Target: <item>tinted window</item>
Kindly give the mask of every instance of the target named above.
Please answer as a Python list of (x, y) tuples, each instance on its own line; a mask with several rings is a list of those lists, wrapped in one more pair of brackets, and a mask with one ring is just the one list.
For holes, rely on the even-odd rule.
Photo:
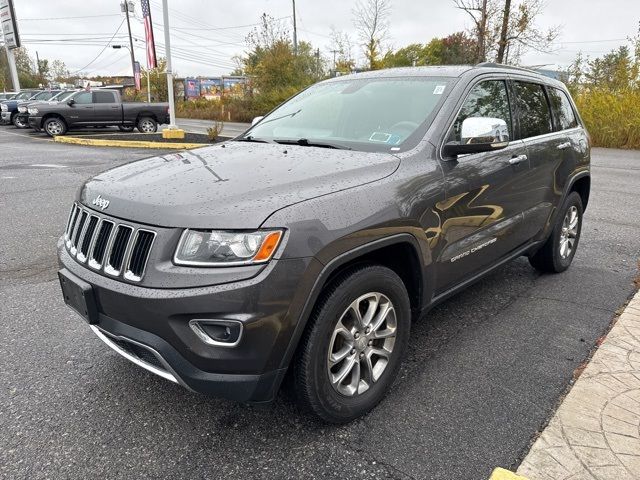
[(557, 124), (556, 127), (557, 130), (563, 130), (573, 128), (579, 126), (570, 101), (565, 92), (555, 88), (548, 88), (549, 98), (554, 116)]
[(466, 118), (473, 117), (485, 117), (498, 118), (504, 120), (507, 124), (510, 137), (512, 136), (512, 124), (507, 91), (505, 82), (501, 80), (491, 80), (482, 82), (473, 87), (454, 123), (453, 128), (448, 141), (461, 142), (461, 131), (462, 123)]
[(95, 100), (94, 103), (115, 103), (115, 99), (113, 94), (110, 92), (94, 92), (94, 96)]
[(88, 92), (83, 92), (78, 94), (72, 99), (78, 104), (88, 104), (92, 103), (92, 93)]
[(552, 132), (552, 123), (548, 103), (542, 86), (538, 84), (521, 82), (515, 82), (515, 88), (519, 113), (521, 138), (527, 138), (545, 134)]

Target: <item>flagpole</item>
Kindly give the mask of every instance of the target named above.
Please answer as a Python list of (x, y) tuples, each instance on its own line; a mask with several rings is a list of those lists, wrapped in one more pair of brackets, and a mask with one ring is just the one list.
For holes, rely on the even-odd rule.
[(151, 70), (147, 69), (147, 83), (148, 99), (148, 103), (151, 103), (151, 95), (150, 76), (150, 71)]

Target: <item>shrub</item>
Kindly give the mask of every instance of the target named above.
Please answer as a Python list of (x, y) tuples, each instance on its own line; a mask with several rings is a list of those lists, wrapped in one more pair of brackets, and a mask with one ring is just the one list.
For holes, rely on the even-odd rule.
[(591, 137), (593, 146), (615, 148), (640, 149), (640, 91), (628, 89), (619, 91), (613, 91), (606, 89), (595, 89), (581, 92), (574, 96), (578, 108)]
[(207, 128), (207, 134), (208, 138), (211, 142), (215, 142), (218, 138), (222, 131), (224, 126), (224, 122), (220, 121), (215, 121), (213, 127)]

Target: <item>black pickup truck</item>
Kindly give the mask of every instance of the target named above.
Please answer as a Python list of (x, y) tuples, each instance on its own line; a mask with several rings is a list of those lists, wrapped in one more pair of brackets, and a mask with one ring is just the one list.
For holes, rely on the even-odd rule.
[(98, 126), (117, 126), (123, 131), (132, 131), (135, 127), (142, 133), (156, 133), (159, 124), (169, 123), (168, 103), (123, 103), (117, 90), (79, 91), (65, 101), (53, 104), (47, 103), (34, 103), (29, 106), (29, 125), (36, 130), (41, 129), (51, 136), (64, 135), (68, 130), (81, 127)]

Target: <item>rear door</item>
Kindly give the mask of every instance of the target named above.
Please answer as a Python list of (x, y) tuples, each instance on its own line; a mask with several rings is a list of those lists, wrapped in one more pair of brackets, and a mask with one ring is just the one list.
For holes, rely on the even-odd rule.
[(550, 221), (554, 206), (557, 202), (557, 196), (562, 193), (562, 185), (557, 185), (555, 179), (564, 177), (560, 173), (562, 166), (567, 159), (567, 155), (571, 155), (570, 143), (565, 133), (555, 127), (550, 105), (547, 88), (542, 84), (534, 81), (514, 79), (512, 84), (516, 102), (519, 127), (519, 138), (524, 141), (531, 166), (529, 189), (529, 195), (532, 200), (531, 204), (523, 211), (527, 233), (532, 238), (541, 235)]
[[(500, 150), (459, 156), (455, 159), (443, 159), (442, 166), (445, 176), (446, 200), (437, 204), (434, 211), (440, 218), (437, 273), (438, 294), (444, 292), (505, 257), (529, 240), (523, 233), (522, 206), (526, 201), (529, 166), (524, 143), (518, 140), (511, 140), (509, 146)], [(445, 141), (460, 141), (461, 125), (464, 119), (470, 117), (486, 117), (502, 119), (508, 124), (509, 139), (513, 139), (514, 126), (511, 96), (504, 77), (479, 81), (470, 88), (462, 105), (450, 128)]]
[(118, 124), (122, 122), (122, 109), (121, 105), (118, 101), (114, 92), (108, 91), (93, 91), (94, 113), (94, 123), (97, 125), (103, 124), (108, 125)]
[(94, 109), (92, 97), (92, 92), (79, 92), (69, 99), (69, 100), (73, 99), (74, 103), (68, 107), (66, 118), (68, 125), (91, 125), (93, 121), (93, 115)]

